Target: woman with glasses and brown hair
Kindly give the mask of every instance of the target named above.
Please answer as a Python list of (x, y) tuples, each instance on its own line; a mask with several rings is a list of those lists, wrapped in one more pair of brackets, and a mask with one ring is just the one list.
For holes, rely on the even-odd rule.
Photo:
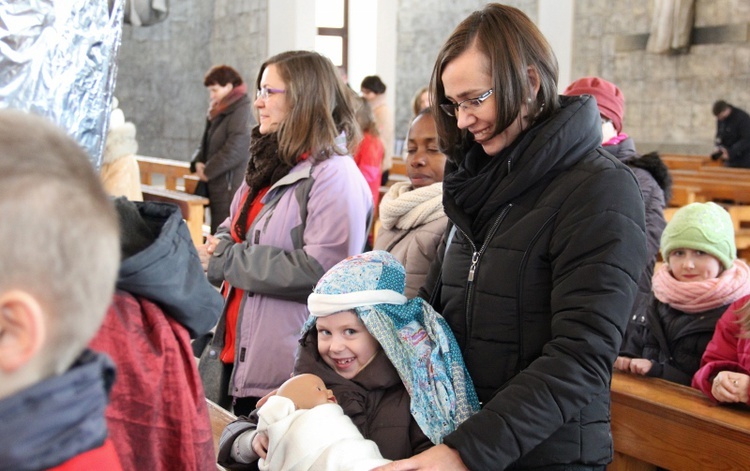
[(431, 95), (439, 107), (434, 111), (440, 146), (457, 168), (443, 177), (444, 208), (452, 224), (420, 293), (444, 316), (455, 333), (483, 408), (436, 446), (412, 458), (377, 468), (388, 470), (446, 469), (603, 470), (613, 457), (609, 418), (609, 388), (612, 369), (637, 289), (637, 281), (646, 261), (643, 202), (634, 175), (625, 165), (601, 150), (601, 121), (593, 98), (557, 96), (557, 63), (549, 43), (525, 14), (509, 6), (489, 4), (460, 23), (440, 50), (431, 79)]
[(283, 383), (292, 374), (294, 354), (302, 325), (309, 315), (306, 305), (307, 297), (320, 277), (338, 261), (363, 251), (373, 208), (369, 188), (351, 156), (360, 138), (351, 96), (330, 60), (314, 52), (290, 51), (271, 57), (261, 67), (257, 78), (255, 107), (259, 125), (253, 129), (250, 156), (244, 180), (231, 205), (230, 216), (201, 250), (209, 279), (216, 284), (224, 283), (226, 302), (214, 339), (203, 359), (219, 359), (224, 365), (223, 391), (234, 398), (234, 413), (245, 416), (255, 408), (257, 400)]
[(211, 68), (204, 77), (204, 85), (209, 91), (209, 105), (204, 132), (200, 144), (191, 161), (191, 172), (195, 172), (202, 183), (200, 193), (209, 197), (211, 232), (214, 233), (218, 227), (229, 216), (229, 207), (235, 192), (239, 187), (243, 179), (243, 168), (247, 164), (251, 125), (251, 101), (247, 94), (247, 87), (239, 73), (232, 67), (225, 65), (219, 65)]

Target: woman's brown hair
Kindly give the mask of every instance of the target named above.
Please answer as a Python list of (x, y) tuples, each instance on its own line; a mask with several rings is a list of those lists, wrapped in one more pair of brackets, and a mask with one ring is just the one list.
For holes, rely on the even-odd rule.
[[(310, 152), (312, 158), (319, 160), (325, 159), (334, 154), (345, 155), (353, 152), (362, 137), (357, 124), (351, 93), (343, 82), (337, 70), (329, 59), (315, 52), (309, 51), (287, 51), (269, 58), (261, 67), (256, 80), (256, 88), (260, 88), (263, 71), (270, 65), (274, 65), (286, 87), (286, 98), (290, 111), (277, 130), (279, 156), (289, 164), (294, 165), (302, 154)], [(343, 132), (346, 137), (346, 149), (336, 145), (336, 138)]]
[[(523, 104), (530, 96), (529, 116), (536, 121), (544, 120), (559, 108), (557, 88), (558, 64), (552, 49), (540, 31), (524, 13), (512, 7), (494, 3), (473, 13), (458, 25), (440, 50), (431, 76), (430, 92), (435, 104), (447, 103), (442, 78), (445, 67), (473, 45), (487, 57), (490, 70), (486, 71), (492, 78), (497, 119), (495, 132), (500, 132), (509, 127), (519, 115)], [(468, 137), (467, 131), (458, 129), (455, 118), (444, 113), (439, 106), (433, 106), (433, 115), (437, 126), (440, 149), (456, 162), (463, 159), (462, 148)], [(535, 69), (541, 85), (536, 96), (532, 97), (533, 92), (528, 73), (530, 67)]]
[(233, 68), (227, 65), (218, 65), (211, 68), (206, 74), (204, 78), (204, 86), (207, 87), (218, 84), (223, 87), (230, 83), (235, 87), (242, 85), (243, 80), (239, 73)]

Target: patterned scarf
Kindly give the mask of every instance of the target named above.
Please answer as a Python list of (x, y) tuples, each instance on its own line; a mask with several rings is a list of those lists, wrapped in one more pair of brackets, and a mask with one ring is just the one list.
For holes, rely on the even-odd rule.
[(242, 206), (240, 215), (236, 220), (234, 230), (240, 237), (244, 238), (247, 230), (247, 215), (253, 202), (261, 191), (271, 186), (288, 174), (292, 166), (284, 162), (278, 155), (278, 141), (276, 132), (262, 135), (258, 125), (251, 132), (250, 159), (246, 168), (245, 181), (249, 188), (248, 194)]
[(744, 296), (750, 294), (750, 269), (746, 263), (741, 260), (735, 260), (732, 267), (721, 273), (718, 277), (707, 280), (692, 282), (686, 282), (678, 281), (671, 273), (667, 264), (665, 263), (657, 269), (652, 278), (652, 288), (656, 299), (686, 313), (696, 314), (725, 305), (729, 305)]
[(247, 94), (247, 87), (244, 83), (233, 88), (227, 95), (217, 102), (211, 102), (207, 113), (209, 121), (212, 121), (227, 110), (229, 106), (230, 106)]
[(379, 208), (379, 217), (383, 228), (388, 229), (396, 228), (402, 230), (409, 230), (441, 218), (444, 214), (442, 199), (442, 182), (438, 182), (422, 188), (413, 188), (410, 182), (397, 182), (391, 186), (388, 192), (384, 196)]
[(383, 251), (372, 251), (348, 258), (331, 268), (321, 279), (308, 299), (308, 305), (311, 315), (303, 328), (304, 333), (313, 327), (317, 318), (350, 309), (354, 309), (367, 329), (378, 342), (398, 373), (411, 398), (410, 410), (418, 425), (433, 443), (438, 444), (465, 420), (479, 410), (480, 406), (472, 381), (466, 368), (459, 347), (447, 322), (429, 304), (419, 297), (408, 300), (403, 294), (405, 287), (405, 274), (403, 266), (390, 253)]

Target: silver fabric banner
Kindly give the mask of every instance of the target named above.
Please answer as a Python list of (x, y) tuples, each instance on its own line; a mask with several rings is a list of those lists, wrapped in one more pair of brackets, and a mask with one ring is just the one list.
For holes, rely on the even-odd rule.
[(117, 70), (116, 59), (122, 36), (123, 10), (124, 0), (113, 0), (111, 8), (107, 0), (1, 0), (0, 5), (0, 108), (15, 108), (46, 116), (63, 127), (88, 153), (95, 168), (100, 167)]

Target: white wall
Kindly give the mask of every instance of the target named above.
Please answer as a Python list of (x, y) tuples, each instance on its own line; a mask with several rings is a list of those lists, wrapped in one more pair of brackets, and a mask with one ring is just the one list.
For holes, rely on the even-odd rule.
[(306, 0), (269, 0), (268, 5), (268, 57), (289, 50), (313, 50), (315, 45), (315, 38), (317, 30), (315, 24), (315, 2)]
[(538, 0), (538, 8), (539, 28), (551, 45), (558, 60), (559, 70), (558, 90), (561, 92), (571, 83), (572, 51), (573, 26), (574, 10), (573, 0)]

